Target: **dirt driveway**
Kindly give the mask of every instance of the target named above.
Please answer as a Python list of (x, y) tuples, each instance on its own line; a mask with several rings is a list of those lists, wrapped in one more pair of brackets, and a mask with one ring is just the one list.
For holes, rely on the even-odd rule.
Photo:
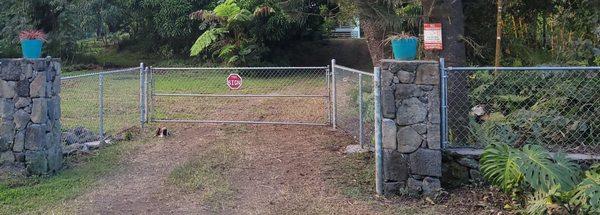
[[(344, 135), (324, 127), (255, 125), (189, 125), (171, 126), (174, 135), (165, 139), (152, 139), (125, 159), (123, 168), (99, 180), (99, 184), (82, 196), (66, 204), (71, 205), (77, 214), (374, 214), (401, 213), (435, 213), (414, 205), (390, 206), (377, 201), (349, 196), (343, 193), (344, 189), (336, 185), (336, 181), (356, 181), (355, 177), (341, 178), (335, 173), (345, 166), (336, 166), (335, 161), (345, 157), (339, 150), (342, 146), (353, 142)], [(184, 189), (173, 182), (173, 173), (190, 163), (199, 162), (200, 168), (207, 163), (211, 174), (224, 176), (216, 180), (210, 175), (201, 177), (200, 186)], [(209, 186), (226, 187), (219, 190)], [(186, 183), (186, 177), (177, 179)], [(201, 173), (197, 173), (188, 176), (194, 177)]]

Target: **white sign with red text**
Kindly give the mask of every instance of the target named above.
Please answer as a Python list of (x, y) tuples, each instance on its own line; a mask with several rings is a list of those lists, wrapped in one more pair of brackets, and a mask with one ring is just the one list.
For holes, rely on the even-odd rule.
[(424, 49), (427, 50), (442, 50), (443, 48), (442, 35), (442, 24), (440, 23), (424, 23)]

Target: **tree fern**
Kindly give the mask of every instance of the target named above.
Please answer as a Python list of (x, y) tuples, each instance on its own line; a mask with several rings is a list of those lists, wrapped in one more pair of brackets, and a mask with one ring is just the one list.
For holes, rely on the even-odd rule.
[(486, 147), (486, 148), (480, 159), (481, 165), (481, 169), (485, 178), (489, 180), (492, 184), (497, 186), (507, 192), (520, 185), (520, 184), (523, 179), (523, 175), (520, 170), (520, 164), (521, 152), (508, 146), (507, 144), (492, 143)]
[(196, 56), (203, 51), (208, 47), (222, 35), (228, 32), (225, 28), (213, 28), (206, 31), (199, 37), (198, 38), (190, 50), (190, 56)]

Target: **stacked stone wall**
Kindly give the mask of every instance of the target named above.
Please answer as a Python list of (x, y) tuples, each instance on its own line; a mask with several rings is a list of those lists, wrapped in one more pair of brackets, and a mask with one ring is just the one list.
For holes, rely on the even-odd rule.
[(58, 59), (37, 59), (33, 60), (19, 59), (0, 59), (0, 166), (26, 170), (28, 175), (41, 175), (54, 172), (62, 168), (62, 155), (60, 113), (60, 63)]
[(408, 61), (382, 60), (382, 112), (383, 118), (382, 128), (384, 157), (384, 193), (395, 193), (405, 190), (412, 193), (419, 192), (427, 194), (433, 193), (441, 188), (440, 180), (442, 160), (440, 146), (440, 113), (439, 66), (437, 62), (429, 61)]

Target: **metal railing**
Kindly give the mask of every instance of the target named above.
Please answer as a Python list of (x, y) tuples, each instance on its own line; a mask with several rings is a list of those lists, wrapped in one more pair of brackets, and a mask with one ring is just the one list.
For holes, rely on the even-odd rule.
[[(209, 123), (267, 124), (314, 125), (326, 125), (330, 123), (329, 106), (329, 75), (327, 67), (216, 67), (212, 68), (202, 67), (195, 68), (150, 68), (148, 75), (150, 80), (148, 88), (148, 121), (153, 122)], [(230, 89), (227, 84), (228, 75), (239, 74), (241, 85), (240, 89)]]
[(600, 67), (445, 67), (441, 59), (442, 135), (443, 147), (465, 147), (482, 148), (491, 142), (500, 142), (513, 145), (534, 144), (542, 145), (552, 150), (582, 153), (600, 153)]
[(122, 131), (132, 127), (138, 125), (137, 117), (142, 106), (138, 102), (142, 94), (139, 91), (142, 68), (130, 68), (110, 71), (87, 73), (83, 73), (70, 75), (66, 73), (67, 76), (61, 78), (61, 121), (63, 130), (72, 130), (76, 128), (84, 128), (97, 134), (99, 140), (104, 141), (109, 136), (115, 135)]
[(332, 59), (332, 101), (333, 105), (332, 124), (334, 129), (338, 128), (348, 133), (359, 142), (362, 147), (373, 147), (374, 109), (374, 80), (373, 78), (374, 74), (335, 64), (337, 63)]

